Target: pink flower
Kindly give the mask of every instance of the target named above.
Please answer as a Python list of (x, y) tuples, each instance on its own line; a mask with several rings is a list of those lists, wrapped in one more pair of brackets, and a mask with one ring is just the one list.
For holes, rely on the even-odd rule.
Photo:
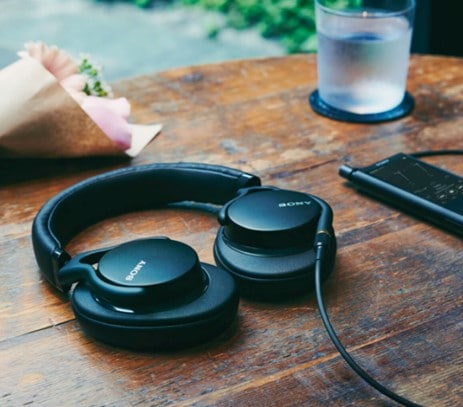
[(76, 101), (93, 121), (97, 124), (102, 131), (122, 149), (125, 150), (131, 146), (131, 132), (127, 120), (130, 113), (130, 103), (124, 98), (112, 99), (105, 97), (88, 96), (84, 90), (90, 78), (80, 73), (79, 66), (71, 57), (70, 55), (54, 46), (48, 46), (42, 42), (29, 42), (25, 44), (25, 51), (18, 52), (18, 55), (23, 58), (32, 58), (38, 61), (53, 75), (54, 75), (61, 85)]
[(79, 74), (74, 74), (61, 80), (60, 83), (71, 96), (78, 101), (77, 95), (86, 95), (83, 91), (86, 83), (86, 76)]
[(111, 99), (107, 98), (91, 96), (87, 96), (82, 100), (81, 107), (100, 128), (105, 134), (110, 135), (110, 138), (123, 150), (128, 149), (131, 145), (131, 130), (126, 119), (130, 113), (130, 105), (126, 98)]
[(79, 67), (69, 55), (65, 52), (60, 50), (55, 46), (48, 46), (41, 42), (29, 42), (25, 44), (25, 51), (18, 52), (18, 55), (24, 58), (33, 58), (41, 62), (43, 66), (59, 80), (59, 81), (79, 72)]
[(33, 58), (40, 62), (60, 83), (66, 90), (71, 92), (76, 91), (82, 91), (86, 82), (86, 76), (79, 74), (79, 67), (71, 57), (65, 52), (59, 49), (55, 46), (48, 46), (41, 42), (29, 42), (25, 44), (25, 51), (18, 52), (18, 55), (23, 58)]

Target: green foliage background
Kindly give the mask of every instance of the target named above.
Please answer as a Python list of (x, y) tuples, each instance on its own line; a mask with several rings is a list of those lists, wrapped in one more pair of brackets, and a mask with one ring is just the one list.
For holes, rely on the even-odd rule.
[[(311, 52), (316, 50), (315, 22), (314, 9), (314, 0), (169, 0), (162, 3), (173, 3), (201, 7), (205, 9), (221, 12), (226, 16), (227, 24), (236, 29), (253, 28), (258, 30), (263, 37), (279, 40), (289, 53), (300, 52)], [(157, 2), (153, 0), (122, 0), (133, 3), (140, 7), (148, 7), (153, 5)], [(210, 27), (210, 37), (217, 35), (221, 27)], [(96, 0), (109, 2), (121, 0)]]
[(225, 14), (229, 25), (234, 28), (240, 29), (252, 27), (257, 28), (263, 37), (278, 39), (289, 52), (308, 52), (316, 50), (314, 0), (180, 0), (184, 4), (201, 6), (207, 9), (219, 11)]
[[(182, 4), (199, 6), (224, 13), (227, 17), (228, 24), (233, 28), (242, 29), (252, 27), (258, 29), (264, 38), (271, 38), (279, 40), (289, 53), (302, 52), (315, 52), (317, 48), (315, 20), (315, 9), (314, 0), (179, 0)], [(325, 0), (325, 5), (336, 8), (350, 7), (355, 8), (362, 6), (364, 0)]]
[[(302, 52), (315, 52), (317, 48), (315, 20), (314, 0), (94, 0), (107, 2), (122, 1), (130, 2), (142, 8), (149, 7), (158, 3), (172, 3), (198, 7), (223, 13), (226, 17), (228, 25), (237, 29), (254, 28), (258, 30), (264, 38), (271, 38), (279, 41), (289, 53)], [(326, 4), (332, 7), (361, 7), (364, 0), (325, 0)], [(209, 35), (212, 37), (220, 32), (220, 27), (209, 27)]]

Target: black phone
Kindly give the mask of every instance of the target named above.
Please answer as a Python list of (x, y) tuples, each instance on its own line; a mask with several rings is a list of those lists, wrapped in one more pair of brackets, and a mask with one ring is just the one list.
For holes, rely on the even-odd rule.
[(457, 234), (463, 237), (463, 177), (429, 164), (410, 155), (399, 153), (366, 167), (358, 168), (353, 168), (347, 165), (342, 165), (339, 169), (339, 175), (349, 180), (353, 186), (363, 192), (413, 215), (431, 222), (447, 230)]

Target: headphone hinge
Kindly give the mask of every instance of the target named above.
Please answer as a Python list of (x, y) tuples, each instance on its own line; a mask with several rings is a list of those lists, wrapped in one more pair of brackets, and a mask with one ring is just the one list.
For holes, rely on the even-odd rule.
[(261, 181), (260, 178), (254, 175), (244, 172), (240, 175), (240, 176), (238, 180), (238, 189), (250, 187), (257, 187), (261, 185)]
[(68, 291), (69, 287), (63, 287), (60, 281), (59, 274), (60, 269), (72, 258), (67, 252), (60, 248), (56, 247), (53, 251), (51, 256), (52, 274), (53, 281), (50, 282), (60, 291), (64, 292)]

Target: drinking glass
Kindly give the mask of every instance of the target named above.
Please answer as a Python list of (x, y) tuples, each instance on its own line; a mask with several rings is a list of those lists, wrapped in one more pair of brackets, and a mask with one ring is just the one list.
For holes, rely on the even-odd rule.
[(376, 115), (396, 109), (403, 101), (405, 96), (415, 5), (415, 0), (316, 0), (315, 4), (318, 47), (317, 59), (318, 81), (318, 97), (328, 108), (357, 115)]

